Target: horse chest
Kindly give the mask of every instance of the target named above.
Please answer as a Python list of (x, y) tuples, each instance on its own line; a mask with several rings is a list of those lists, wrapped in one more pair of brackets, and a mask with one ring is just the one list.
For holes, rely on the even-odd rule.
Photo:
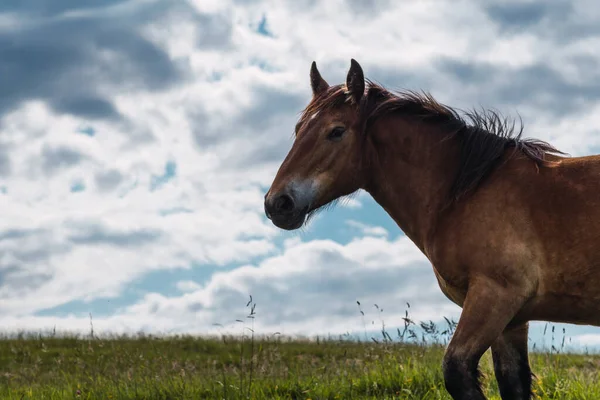
[(462, 307), (466, 294), (466, 290), (457, 285), (450, 280), (444, 278), (434, 266), (434, 273), (438, 282), (440, 288), (443, 294), (450, 300), (456, 304)]

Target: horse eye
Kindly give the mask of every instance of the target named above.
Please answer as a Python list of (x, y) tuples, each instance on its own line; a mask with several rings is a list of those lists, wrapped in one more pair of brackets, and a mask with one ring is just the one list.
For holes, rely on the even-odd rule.
[(332, 131), (328, 134), (327, 139), (329, 140), (336, 141), (340, 140), (345, 132), (345, 128), (341, 127), (336, 127), (332, 129)]

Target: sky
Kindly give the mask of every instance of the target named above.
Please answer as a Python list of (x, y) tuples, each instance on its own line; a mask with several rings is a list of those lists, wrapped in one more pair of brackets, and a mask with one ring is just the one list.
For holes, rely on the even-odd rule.
[[(87, 333), (92, 322), (95, 333), (176, 333), (213, 334), (242, 331), (250, 295), (255, 305), (254, 330), (259, 334), (334, 335), (380, 329), (382, 319), (393, 333), (408, 307), (413, 320), (443, 323), (443, 317), (458, 319), (461, 309), (442, 296), (429, 263), (389, 217), (365, 192), (320, 215), (299, 232), (277, 230), (263, 214), (263, 196), (293, 141), (293, 129), (301, 110), (311, 98), (309, 72), (313, 59), (330, 85), (344, 82), (352, 57), (359, 61), (367, 77), (392, 89), (426, 90), (443, 103), (463, 109), (491, 108), (524, 121), (524, 136), (543, 139), (574, 156), (600, 153), (600, 10), (590, 1), (405, 2), (342, 0), (325, 1), (199, 0), (165, 1), (3, 0), (0, 4), (0, 328), (8, 332), (51, 330)], [(564, 328), (572, 346), (600, 347), (600, 327), (555, 324), (557, 338)], [(551, 334), (541, 334), (546, 325), (538, 321), (531, 326), (530, 343), (548, 344)]]

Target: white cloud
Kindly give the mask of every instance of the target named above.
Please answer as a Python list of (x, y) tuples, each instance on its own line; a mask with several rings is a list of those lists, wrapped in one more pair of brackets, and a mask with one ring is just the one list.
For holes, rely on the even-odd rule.
[[(138, 303), (124, 308), (118, 315), (107, 318), (95, 318), (96, 332), (120, 326), (130, 332), (143, 329), (153, 332), (162, 332), (166, 329), (181, 332), (216, 332), (213, 323), (223, 324), (224, 329), (237, 329), (236, 319), (244, 319), (246, 302), (251, 294), (256, 305), (256, 328), (262, 333), (309, 334), (327, 333), (336, 334), (352, 331), (362, 332), (364, 328), (356, 301), (360, 301), (368, 329), (373, 329), (371, 321), (380, 327), (380, 317), (390, 326), (401, 326), (407, 302), (411, 303), (410, 315), (417, 320), (440, 320), (442, 316), (455, 317), (459, 309), (442, 295), (435, 280), (430, 264), (405, 236), (393, 241), (383, 238), (367, 237), (350, 242), (344, 246), (328, 240), (303, 242), (296, 240), (288, 241), (282, 253), (266, 259), (257, 265), (248, 265), (228, 271), (216, 272), (206, 284), (191, 281), (179, 282), (177, 286), (184, 294), (169, 297), (158, 293), (149, 293)], [(81, 326), (87, 330), (87, 315), (41, 320), (62, 330)], [(23, 316), (17, 324), (39, 329), (38, 322)], [(2, 326), (13, 326), (16, 320), (12, 317), (0, 322), (7, 322)], [(378, 315), (374, 303), (385, 311)]]
[(585, 334), (581, 335), (577, 335), (571, 338), (573, 342), (575, 342), (573, 343), (582, 347), (595, 347), (600, 346), (600, 334)]
[(600, 345), (600, 335), (596, 334), (585, 334), (583, 335), (579, 335), (574, 337), (575, 341), (581, 345), (586, 346), (593, 345), (591, 346)]
[[(31, 317), (34, 312), (74, 301), (121, 295), (124, 288), (150, 271), (232, 263), (242, 265), (283, 252), (260, 263), (214, 274), (208, 282), (179, 282), (182, 296), (168, 297), (158, 292), (110, 317), (96, 321), (103, 328), (207, 329), (219, 316), (238, 315), (250, 290), (258, 303), (258, 322), (270, 329), (304, 331), (353, 329), (356, 299), (367, 305), (378, 302), (395, 319), (405, 311), (399, 306), (409, 300), (423, 320), (458, 309), (442, 298), (429, 266), (409, 241), (388, 241), (386, 229), (370, 226), (368, 214), (347, 223), (366, 236), (343, 247), (333, 242), (290, 239), (279, 250), (274, 243), (281, 233), (262, 217), (262, 195), (291, 144), (292, 130), (299, 112), (310, 98), (308, 69), (314, 59), (329, 83), (343, 82), (351, 56), (362, 64), (368, 77), (392, 87), (430, 90), (442, 102), (464, 108), (482, 105), (525, 118), (525, 135), (546, 139), (577, 156), (598, 147), (599, 112), (598, 55), (588, 51), (599, 40), (594, 17), (584, 6), (548, 6), (533, 1), (516, 23), (510, 13), (516, 5), (476, 6), (471, 3), (330, 1), (325, 4), (308, 0), (297, 2), (190, 1), (164, 7), (157, 2), (131, 3), (105, 11), (87, 10), (34, 18), (14, 12), (0, 14), (2, 35), (17, 35), (28, 45), (48, 33), (48, 51), (58, 54), (50, 70), (28, 70), (33, 87), (20, 81), (18, 70), (0, 82), (11, 89), (0, 102), (0, 198), (3, 214), (0, 224), (0, 306), (6, 326), (49, 326), (54, 322), (88, 329), (87, 318)], [(176, 174), (154, 190), (149, 189), (169, 161), (176, 164)], [(63, 38), (77, 58), (69, 59), (50, 44)], [(339, 204), (359, 212), (365, 191)], [(72, 38), (62, 31), (69, 24), (81, 27), (82, 39)], [(271, 37), (255, 31), (264, 13)], [(577, 32), (577, 18), (583, 14), (588, 36)], [(122, 36), (102, 36), (109, 22)], [(74, 181), (86, 186), (82, 192), (71, 193)], [(551, 24), (560, 35), (545, 29)], [(91, 135), (77, 132), (87, 128)]]
[(346, 223), (350, 226), (358, 229), (363, 235), (368, 236), (387, 236), (388, 232), (385, 228), (377, 226), (373, 226), (356, 221), (352, 220), (347, 220)]
[(186, 281), (181, 281), (177, 282), (176, 286), (179, 291), (184, 292), (192, 292), (201, 289), (201, 285), (193, 281), (188, 280)]

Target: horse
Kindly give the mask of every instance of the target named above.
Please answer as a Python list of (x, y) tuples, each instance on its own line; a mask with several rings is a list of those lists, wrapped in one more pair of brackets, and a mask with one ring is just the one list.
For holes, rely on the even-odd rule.
[(532, 394), (532, 377), (527, 346), (529, 322), (534, 320), (600, 326), (600, 156), (571, 157), (545, 141), (522, 137), (523, 130), (495, 111), (478, 110), (459, 113), (454, 109), (437, 101), (428, 92), (405, 90), (392, 91), (364, 77), (363, 69), (355, 59), (351, 59), (345, 84), (330, 85), (324, 80), (313, 60), (310, 70), (312, 98), (300, 115), (291, 149), (281, 164), (264, 199), (264, 213), (276, 227), (286, 230), (300, 229), (314, 213), (342, 198), (362, 189), (374, 199), (427, 258), (443, 294), (462, 309), (456, 329), (445, 350), (441, 365), (445, 388), (454, 400), (486, 399), (481, 388), (479, 362), (483, 354), (491, 347), (494, 372), (502, 399), (530, 399)]

